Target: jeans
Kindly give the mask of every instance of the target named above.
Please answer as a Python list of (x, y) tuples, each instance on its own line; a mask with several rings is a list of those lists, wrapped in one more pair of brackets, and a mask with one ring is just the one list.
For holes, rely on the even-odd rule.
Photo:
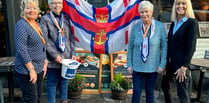
[(68, 92), (68, 80), (62, 77), (61, 74), (61, 69), (53, 68), (48, 68), (47, 71), (47, 93), (48, 103), (56, 103), (56, 91), (57, 87), (59, 89), (60, 99), (61, 101), (69, 99), (68, 98), (67, 96)]
[(154, 103), (154, 92), (155, 84), (157, 77), (157, 72), (151, 73), (145, 73), (133, 71), (132, 77), (133, 81), (133, 88), (132, 103), (140, 103), (140, 98), (144, 83), (145, 83), (145, 87), (146, 99), (146, 103)]
[(173, 103), (170, 90), (171, 88), (172, 83), (176, 83), (177, 90), (177, 94), (179, 98), (180, 102), (181, 103), (190, 103), (189, 90), (189, 74), (188, 72), (190, 71), (187, 71), (187, 79), (186, 79), (182, 82), (180, 82), (174, 78), (177, 76), (174, 75), (174, 71), (171, 71), (172, 70), (171, 66), (170, 68), (167, 68), (171, 70), (169, 71), (167, 69), (166, 73), (167, 74), (163, 76), (161, 87), (164, 93), (164, 95), (165, 103)]
[(33, 84), (28, 80), (30, 80), (30, 76), (29, 75), (21, 74), (20, 74), (16, 72), (16, 78), (22, 92), (23, 100), (24, 103), (40, 103), (40, 100), (42, 92), (42, 86), (43, 76), (43, 72), (42, 72), (38, 74), (37, 75), (37, 80), (35, 84)]

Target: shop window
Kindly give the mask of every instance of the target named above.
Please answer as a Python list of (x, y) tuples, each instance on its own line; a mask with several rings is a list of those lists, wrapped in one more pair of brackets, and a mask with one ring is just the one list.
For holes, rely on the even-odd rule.
[(6, 56), (7, 55), (6, 50), (6, 44), (5, 29), (4, 20), (3, 9), (2, 4), (3, 6), (2, 1), (3, 0), (0, 0), (0, 34), (1, 32), (0, 37), (0, 51), (1, 49), (0, 53), (0, 57)]
[[(172, 8), (174, 0), (148, 0), (153, 3), (154, 7), (153, 17), (158, 20), (164, 22), (170, 22), (171, 20), (170, 21), (171, 16)], [(191, 0), (195, 16), (198, 21), (209, 21), (209, 0)], [(109, 0), (111, 2), (115, 0)], [(140, 0), (142, 1), (144, 0)]]
[[(153, 3), (154, 7), (153, 17), (158, 20), (162, 22), (171, 22), (170, 18), (171, 18), (172, 7), (174, 0), (149, 0)], [(192, 2), (193, 7), (196, 19), (199, 21), (209, 21), (209, 0), (191, 0)], [(86, 1), (93, 5), (97, 7), (103, 7), (107, 5), (107, 4), (112, 2), (115, 0), (84, 0)], [(42, 14), (47, 12), (47, 10), (49, 10), (48, 4), (47, 0), (39, 0), (40, 7), (42, 11)], [(144, 0), (140, 0), (142, 1)]]
[(99, 8), (106, 6), (108, 2), (107, 0), (87, 0), (87, 2)]
[(209, 0), (192, 0), (192, 2), (194, 10), (195, 16), (198, 21), (209, 21)]
[(174, 0), (150, 0), (154, 6), (154, 8), (153, 17), (158, 20), (162, 22), (168, 22), (172, 21), (170, 19), (171, 17), (172, 7)]
[[(153, 3), (154, 7), (154, 12), (153, 14), (154, 18), (163, 22), (170, 22), (171, 20), (170, 21), (171, 16), (172, 8), (174, 0), (149, 0)], [(198, 21), (209, 21), (209, 0), (191, 0), (195, 16)]]

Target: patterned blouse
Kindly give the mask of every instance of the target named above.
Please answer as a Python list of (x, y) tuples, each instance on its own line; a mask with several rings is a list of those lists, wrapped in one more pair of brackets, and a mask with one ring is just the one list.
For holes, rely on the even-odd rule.
[(22, 18), (16, 23), (15, 28), (15, 34), (14, 32), (15, 38), (16, 53), (15, 66), (15, 71), (21, 74), (27, 74), (29, 73), (25, 65), (26, 64), (31, 61), (34, 67), (36, 72), (38, 73), (42, 72), (44, 64), (44, 60), (46, 59), (46, 47), (42, 42), (42, 41), (40, 37), (30, 25), (27, 21)]

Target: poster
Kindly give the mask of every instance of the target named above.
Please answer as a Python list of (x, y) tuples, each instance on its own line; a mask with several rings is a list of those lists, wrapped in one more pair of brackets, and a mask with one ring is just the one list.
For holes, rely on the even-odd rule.
[[(119, 74), (120, 72), (123, 76), (124, 77), (128, 77), (126, 78), (132, 79), (132, 74), (129, 74), (127, 70), (128, 66), (127, 68), (127, 52), (123, 51), (125, 52), (121, 52), (113, 53), (111, 56), (111, 62), (112, 60), (111, 66), (112, 70), (110, 71), (112, 72), (111, 75), (111, 79), (113, 79), (114, 75), (115, 74)], [(128, 94), (132, 94), (132, 89), (129, 89), (128, 92)]]
[(118, 74), (121, 73), (124, 77), (128, 77), (131, 78), (132, 76), (132, 75), (128, 73), (127, 68), (127, 54), (125, 53), (117, 53), (119, 54), (115, 53), (117, 54), (112, 54), (113, 56), (113, 67), (114, 69), (113, 70), (114, 74)]
[(87, 81), (87, 87), (84, 89), (98, 89), (99, 79), (99, 60), (100, 60), (99, 56), (92, 53), (86, 53), (78, 52), (80, 53), (76, 53), (77, 59), (81, 64), (78, 68), (77, 71), (77, 73), (81, 74)]
[(102, 55), (102, 69), (101, 84), (101, 89), (102, 93), (104, 91), (108, 91), (112, 90), (110, 88), (111, 76), (110, 73), (111, 75), (110, 71), (111, 73), (110, 66), (110, 59), (109, 55), (103, 54)]
[(193, 56), (193, 58), (204, 58), (205, 54), (205, 51), (208, 50), (209, 50), (209, 38), (198, 38), (196, 44), (196, 50)]
[(209, 22), (197, 22), (199, 23), (199, 27), (200, 37), (209, 37)]

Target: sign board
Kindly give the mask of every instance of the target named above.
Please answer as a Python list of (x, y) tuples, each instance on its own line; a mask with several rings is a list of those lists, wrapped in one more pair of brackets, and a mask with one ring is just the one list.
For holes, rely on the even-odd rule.
[(113, 77), (114, 75), (115, 74), (119, 74), (120, 73), (125, 77), (132, 78), (132, 75), (128, 73), (127, 68), (127, 53), (125, 52), (120, 52), (116, 53), (113, 53), (112, 56), (112, 65), (111, 63), (113, 70)]
[(110, 55), (102, 54), (102, 69), (101, 84), (101, 90), (104, 94), (105, 92), (106, 91), (110, 91), (111, 90), (110, 87), (111, 78), (110, 75), (110, 67), (109, 62), (110, 64), (109, 59), (110, 59), (109, 56)]
[(199, 23), (199, 27), (200, 37), (209, 37), (209, 22), (197, 22)]
[(80, 52), (78, 53), (78, 52), (76, 53), (77, 59), (81, 64), (78, 68), (77, 71), (77, 73), (81, 74), (81, 76), (85, 77), (85, 78), (87, 81), (87, 85), (87, 86), (89, 86), (84, 89), (98, 90), (99, 88), (99, 60), (100, 60), (99, 56), (96, 55), (92, 53), (84, 53)]
[(208, 59), (209, 59), (209, 50), (206, 50), (205, 53), (205, 57), (203, 58)]
[[(125, 51), (121, 52), (112, 53), (110, 56), (111, 64), (110, 62), (111, 66), (111, 80), (113, 80), (114, 74), (118, 74), (120, 73), (124, 76), (122, 77), (127, 77), (131, 79), (132, 78), (132, 74), (129, 74), (127, 70), (127, 52)], [(131, 88), (128, 92), (128, 94), (132, 94), (132, 90)]]
[(193, 56), (193, 58), (204, 58), (205, 54), (205, 51), (208, 50), (209, 50), (209, 38), (198, 38), (196, 44), (196, 50)]

